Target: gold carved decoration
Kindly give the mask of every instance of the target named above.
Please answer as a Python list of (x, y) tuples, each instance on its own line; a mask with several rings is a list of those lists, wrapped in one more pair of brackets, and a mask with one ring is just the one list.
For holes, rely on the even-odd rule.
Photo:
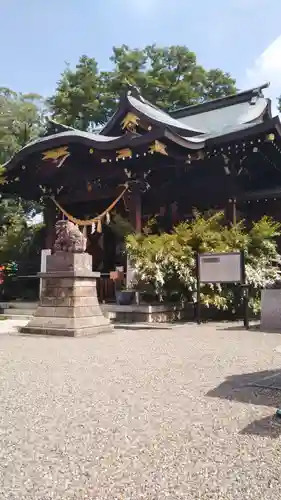
[(117, 157), (118, 161), (120, 159), (131, 158), (132, 156), (132, 150), (128, 148), (124, 148), (126, 149), (122, 149), (116, 152), (117, 153)]
[(129, 112), (122, 121), (121, 123), (123, 131), (125, 129), (126, 129), (131, 132), (135, 132), (140, 120), (139, 117), (138, 117), (132, 113)]
[(68, 150), (68, 146), (64, 146), (59, 148), (51, 150), (45, 151), (47, 152), (42, 153), (42, 159), (43, 161), (48, 160), (52, 160), (52, 162), (56, 164), (57, 168), (61, 167), (64, 162), (66, 158), (70, 156), (70, 152)]
[(159, 141), (157, 139), (149, 148), (149, 153), (151, 154), (155, 153), (159, 153), (163, 155), (168, 155), (167, 150), (167, 146)]
[(266, 141), (273, 142), (275, 139), (275, 134), (273, 133), (269, 133), (271, 134), (268, 134), (266, 138), (268, 140)]

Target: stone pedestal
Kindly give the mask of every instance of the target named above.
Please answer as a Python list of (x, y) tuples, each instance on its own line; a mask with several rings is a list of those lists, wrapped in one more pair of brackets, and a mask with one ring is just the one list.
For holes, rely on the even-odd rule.
[(85, 253), (74, 253), (59, 251), (54, 254), (47, 256), (46, 273), (39, 273), (39, 276), (42, 280), (42, 290), (39, 305), (33, 317), (27, 325), (21, 329), (22, 333), (47, 335), (68, 336), (72, 337), (90, 335), (113, 331), (110, 321), (103, 316), (98, 302), (96, 286), (96, 280), (101, 274), (91, 272), (92, 260), (91, 256)]
[(266, 331), (281, 331), (281, 289), (263, 289), (261, 295), (261, 330)]

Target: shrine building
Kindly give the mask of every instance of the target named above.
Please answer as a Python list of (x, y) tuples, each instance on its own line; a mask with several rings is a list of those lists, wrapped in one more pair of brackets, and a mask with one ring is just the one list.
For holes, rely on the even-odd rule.
[(18, 195), (27, 200), (40, 201), (44, 203), (44, 219), (47, 229), (45, 248), (52, 248), (54, 240), (54, 228), (56, 220), (66, 217), (86, 229), (89, 241), (88, 252), (93, 254), (93, 267), (98, 266), (102, 272), (108, 272), (120, 264), (116, 252), (116, 238), (110, 228), (110, 218), (116, 213), (129, 222), (135, 231), (140, 231), (149, 217), (156, 216), (159, 229), (170, 231), (174, 223), (191, 217), (194, 206), (200, 211), (213, 210), (225, 210), (227, 221), (235, 222), (240, 216), (251, 221), (265, 214), (273, 215), (277, 220), (281, 220), (281, 124), (278, 116), (272, 117), (270, 100), (262, 94), (267, 84), (237, 94), (196, 105), (184, 107), (168, 114), (143, 98), (137, 89), (132, 88), (120, 100), (117, 111), (98, 133), (84, 132), (50, 121), (44, 136), (26, 145), (6, 165), (6, 184), (1, 186), (2, 196)]

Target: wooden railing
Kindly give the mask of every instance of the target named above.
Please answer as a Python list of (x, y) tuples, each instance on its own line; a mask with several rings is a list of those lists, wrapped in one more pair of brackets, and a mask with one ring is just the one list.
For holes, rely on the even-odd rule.
[(97, 279), (97, 292), (98, 298), (100, 303), (113, 302), (115, 302), (115, 286), (114, 282), (111, 278), (110, 280), (109, 274), (101, 274), (101, 277)]

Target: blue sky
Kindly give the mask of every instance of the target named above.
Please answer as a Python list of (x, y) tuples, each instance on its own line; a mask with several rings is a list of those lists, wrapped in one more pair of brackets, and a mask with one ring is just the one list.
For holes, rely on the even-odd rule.
[(0, 16), (1, 20), (0, 43), (1, 50), (0, 65), (1, 86), (7, 86), (19, 91), (32, 91), (47, 95), (53, 92), (57, 81), (66, 61), (74, 66), (78, 59), (83, 53), (96, 58), (101, 68), (107, 70), (110, 66), (109, 58), (112, 46), (125, 43), (132, 47), (141, 47), (154, 42), (160, 45), (184, 44), (197, 53), (198, 62), (208, 68), (217, 67), (230, 72), (236, 79), (240, 87), (253, 86), (270, 79), (272, 83), (270, 94), (273, 98), (281, 93), (281, 0), (215, 0), (203, 0), (195, 2), (191, 0), (13, 0), (0, 0)]

